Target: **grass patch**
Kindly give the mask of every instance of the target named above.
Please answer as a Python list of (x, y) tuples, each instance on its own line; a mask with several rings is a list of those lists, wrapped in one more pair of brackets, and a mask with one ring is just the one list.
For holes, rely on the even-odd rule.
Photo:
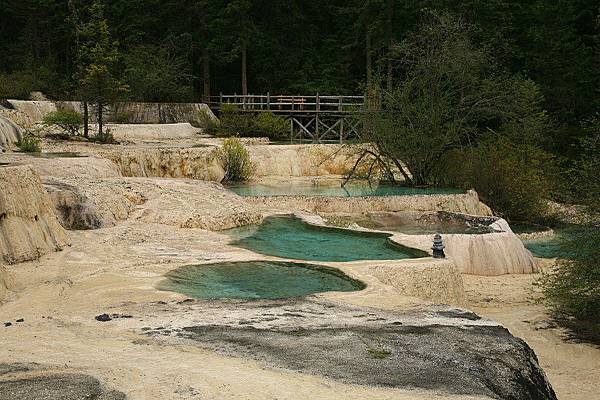
[(391, 356), (391, 352), (387, 350), (379, 348), (376, 348), (368, 347), (367, 350), (371, 358), (379, 359), (383, 359), (387, 358)]

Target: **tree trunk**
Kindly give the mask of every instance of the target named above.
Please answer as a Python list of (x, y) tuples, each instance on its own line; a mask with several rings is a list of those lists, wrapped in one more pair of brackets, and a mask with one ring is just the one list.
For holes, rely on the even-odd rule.
[(210, 83), (210, 61), (208, 51), (208, 49), (204, 48), (202, 57), (203, 59), (203, 101), (208, 104), (210, 101), (211, 90)]
[(242, 40), (241, 49), (241, 59), (242, 67), (241, 65), (242, 71), (242, 92), (243, 96), (248, 94), (247, 81), (247, 42), (245, 38)]
[(367, 28), (365, 44), (366, 56), (366, 70), (367, 88), (371, 88), (372, 82), (372, 56), (371, 33), (368, 26)]
[(387, 16), (386, 27), (387, 51), (387, 65), (386, 88), (389, 94), (392, 92), (393, 86), (393, 81), (392, 76), (393, 68), (391, 56), (393, 37), (393, 24), (394, 4), (394, 0), (387, 0)]
[(89, 118), (88, 103), (84, 101), (83, 104), (83, 113), (84, 133), (84, 137), (87, 138), (89, 137)]
[(98, 103), (98, 117), (97, 115), (98, 121), (98, 132), (97, 137), (101, 139), (103, 135), (103, 105), (102, 103)]

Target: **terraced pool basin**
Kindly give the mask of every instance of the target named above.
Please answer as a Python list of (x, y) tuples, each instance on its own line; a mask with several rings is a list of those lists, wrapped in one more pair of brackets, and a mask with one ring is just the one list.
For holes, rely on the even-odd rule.
[(429, 255), (423, 251), (399, 245), (389, 240), (390, 235), (382, 233), (358, 232), (334, 228), (315, 226), (307, 223), (298, 218), (291, 216), (273, 216), (265, 219), (262, 224), (232, 229), (225, 231), (234, 241), (230, 244), (267, 255), (299, 260), (340, 262), (362, 260), (388, 260), (425, 257)]
[(419, 195), (452, 194), (459, 194), (465, 192), (458, 189), (440, 188), (414, 188), (388, 184), (370, 185), (364, 182), (349, 183), (343, 187), (339, 181), (335, 182), (280, 182), (276, 184), (256, 183), (251, 182), (231, 185), (227, 188), (242, 196), (319, 196), (342, 197), (388, 196)]
[(320, 292), (337, 291), (345, 292), (362, 290), (365, 286), (362, 282), (352, 279), (337, 269), (328, 267), (309, 264), (266, 261), (249, 261), (245, 262), (227, 262), (203, 265), (193, 265), (181, 267), (168, 273), (165, 280), (158, 285), (159, 290), (173, 291), (198, 299), (275, 299), (302, 296)]
[(424, 212), (418, 216), (413, 215), (416, 213), (386, 212), (370, 212), (361, 214), (343, 215), (334, 215), (326, 217), (329, 225), (348, 226), (354, 223), (367, 228), (378, 230), (390, 231), (412, 235), (423, 235), (439, 233), (444, 234), (485, 234), (497, 232), (491, 225), (496, 219), (491, 217), (481, 217), (440, 211), (436, 213), (428, 213)]
[[(565, 246), (571, 242), (584, 239), (577, 239), (581, 234), (585, 233), (588, 228), (575, 225), (567, 225), (555, 228), (554, 229), (554, 235), (550, 237), (544, 237), (536, 239), (527, 240), (523, 240), (524, 245), (535, 257), (546, 258), (569, 258), (570, 254), (568, 249)], [(515, 230), (520, 233), (526, 229), (521, 227)], [(532, 228), (526, 232), (531, 233)], [(573, 248), (572, 244), (570, 247)]]

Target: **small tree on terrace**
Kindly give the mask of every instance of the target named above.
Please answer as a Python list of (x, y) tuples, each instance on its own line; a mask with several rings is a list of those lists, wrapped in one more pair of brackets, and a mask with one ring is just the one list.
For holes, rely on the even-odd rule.
[(120, 94), (127, 90), (126, 86), (114, 76), (114, 68), (119, 56), (116, 42), (112, 41), (108, 27), (108, 23), (104, 16), (104, 6), (98, 1), (94, 1), (90, 7), (90, 20), (81, 26), (78, 32), (82, 42), (79, 49), (80, 70), (79, 74), (80, 92), (84, 101), (94, 104), (97, 110), (98, 130), (98, 138), (103, 138), (103, 112), (106, 106), (119, 98)]

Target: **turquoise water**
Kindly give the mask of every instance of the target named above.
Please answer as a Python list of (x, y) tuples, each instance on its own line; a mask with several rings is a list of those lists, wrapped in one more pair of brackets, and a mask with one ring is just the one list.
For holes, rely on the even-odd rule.
[(297, 218), (290, 216), (277, 216), (267, 218), (259, 225), (231, 229), (223, 232), (232, 237), (234, 245), (263, 254), (285, 258), (315, 261), (327, 261), (340, 262), (362, 260), (388, 260), (425, 257), (429, 255), (422, 251), (395, 244), (389, 240), (389, 234), (356, 232), (334, 228), (318, 227), (308, 224)]
[(370, 185), (367, 183), (349, 183), (343, 187), (338, 183), (334, 184), (320, 183), (315, 184), (309, 183), (285, 183), (273, 184), (251, 183), (242, 183), (228, 186), (229, 189), (242, 196), (281, 196), (285, 195), (300, 196), (323, 196), (346, 197), (379, 196), (427, 195), (442, 194), (459, 194), (465, 192), (459, 189), (441, 188), (415, 188), (389, 184)]
[(228, 262), (204, 265), (194, 265), (181, 267), (168, 273), (165, 280), (159, 284), (158, 289), (181, 293), (187, 296), (200, 299), (275, 299), (300, 296), (327, 291), (356, 291), (364, 289), (365, 285), (359, 281), (352, 279), (337, 269), (328, 267), (307, 264), (263, 261), (251, 261), (247, 262)]
[(578, 226), (566, 226), (564, 227), (554, 228), (554, 236), (547, 238), (543, 238), (523, 241), (524, 245), (534, 256), (544, 258), (569, 258), (569, 251), (565, 249), (565, 245), (569, 242), (577, 239), (578, 236), (586, 229)]

